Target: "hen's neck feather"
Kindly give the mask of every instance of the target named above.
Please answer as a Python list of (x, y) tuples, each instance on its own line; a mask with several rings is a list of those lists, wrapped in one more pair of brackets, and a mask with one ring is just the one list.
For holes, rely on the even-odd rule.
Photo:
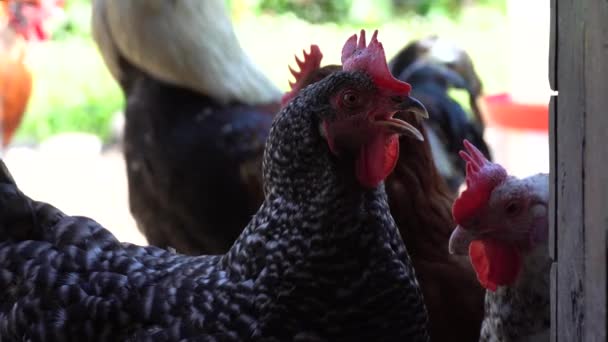
[[(398, 163), (392, 175), (388, 178), (386, 187), (392, 212), (399, 227), (410, 254), (415, 258), (419, 256), (429, 260), (444, 260), (449, 257), (447, 246), (447, 242), (454, 227), (451, 212), (453, 197), (435, 165), (429, 141), (419, 142), (403, 136), (400, 143), (400, 155)], [(427, 132), (421, 123), (409, 122), (421, 130), (426, 139)]]
[[(398, 255), (406, 260), (405, 249), (397, 243), (397, 230), (390, 215), (385, 193), (382, 185), (374, 189), (364, 189), (358, 184), (351, 168), (353, 163), (345, 157), (333, 158), (319, 128), (321, 113), (326, 111), (330, 95), (342, 81), (341, 75), (336, 74), (306, 88), (275, 116), (265, 148), (263, 164), (265, 191), (265, 201), (241, 236), (222, 260), (223, 264), (253, 276), (268, 266), (268, 260), (265, 256), (273, 253), (276, 243), (285, 243), (297, 245), (290, 254), (297, 263), (322, 254), (333, 255), (323, 263), (344, 262), (343, 256), (348, 255), (352, 260), (363, 253), (370, 252), (366, 248), (374, 249), (388, 240)], [(364, 258), (356, 267), (368, 267), (369, 260)], [(292, 267), (291, 262), (276, 267)]]
[[(541, 230), (542, 235), (540, 238), (541, 242), (528, 253), (524, 254), (522, 273), (519, 280), (514, 287), (524, 289), (527, 287), (541, 288), (546, 287), (546, 292), (548, 292), (548, 281), (549, 267), (551, 260), (549, 256), (548, 241), (548, 221), (543, 219), (535, 229)], [(549, 196), (548, 175), (540, 173), (526, 178), (522, 180), (523, 183), (530, 192), (530, 195), (537, 201), (548, 206)], [(544, 210), (541, 215), (545, 216), (548, 213)]]
[(281, 93), (263, 73), (259, 70), (245, 53), (239, 44), (223, 0), (125, 0), (119, 1), (95, 0), (93, 15), (93, 33), (106, 63), (114, 77), (120, 80), (122, 76), (117, 56), (123, 57), (138, 68), (163, 81), (190, 89), (212, 97), (223, 103), (238, 102), (252, 105), (279, 101)]
[(538, 247), (524, 258), (524, 266), (517, 283), (512, 286), (501, 287), (495, 292), (486, 292), (485, 317), (483, 322), (480, 341), (498, 341), (500, 337), (510, 341), (521, 341), (532, 340), (537, 341), (533, 337), (542, 336), (538, 341), (545, 341), (550, 327), (550, 275), (551, 261), (549, 257), (547, 245), (545, 244)]
[[(287, 227), (296, 225), (297, 229), (291, 229), (285, 239), (297, 238), (298, 234), (309, 235), (322, 235), (324, 241), (344, 240), (346, 236), (358, 240), (364, 234), (360, 226), (362, 221), (369, 223), (378, 218), (372, 218), (378, 209), (377, 206), (386, 207), (379, 220), (384, 222), (373, 224), (378, 231), (369, 232), (373, 235), (378, 235), (380, 231), (395, 230), (394, 223), (388, 214), (386, 195), (382, 186), (375, 189), (364, 189), (357, 182), (352, 169), (353, 162), (346, 157), (333, 158), (326, 141), (319, 130), (321, 112), (325, 114), (329, 97), (342, 82), (345, 74), (336, 74), (304, 89), (275, 116), (266, 144), (263, 163), (263, 173), (265, 188), (265, 201), (251, 222), (261, 221), (265, 223), (252, 224), (245, 230), (260, 232), (274, 239), (274, 234), (284, 234)], [(240, 241), (236, 243), (228, 254), (228, 260), (240, 253), (238, 246), (240, 242), (248, 246), (249, 234), (243, 234)], [(289, 219), (285, 226), (266, 227), (270, 221), (280, 221), (285, 217)], [(282, 210), (291, 213), (283, 215), (278, 212)], [(375, 205), (376, 209), (365, 209)], [(360, 231), (350, 232), (357, 227)]]

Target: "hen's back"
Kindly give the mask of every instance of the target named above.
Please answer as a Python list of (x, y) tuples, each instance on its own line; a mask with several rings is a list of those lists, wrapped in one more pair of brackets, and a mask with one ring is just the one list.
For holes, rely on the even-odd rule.
[(183, 253), (192, 254), (212, 254), (223, 253), (229, 248), (263, 201), (261, 170), (261, 160), (274, 109), (236, 104), (223, 105), (210, 98), (186, 89), (166, 84), (141, 73), (134, 80), (128, 96), (126, 112), (125, 143), (124, 147), (129, 181), (130, 207), (139, 227), (151, 244), (162, 247), (172, 247)]
[(19, 191), (4, 165), (0, 160), (0, 291), (4, 294), (0, 299), (0, 335), (3, 341), (82, 341), (86, 340), (105, 341), (130, 340), (177, 340), (181, 338), (200, 338), (224, 334), (235, 326), (220, 326), (217, 316), (235, 314), (233, 307), (247, 311), (233, 302), (224, 305), (208, 294), (212, 292), (217, 297), (228, 298), (230, 293), (238, 293), (246, 299), (249, 289), (243, 286), (221, 286), (226, 283), (225, 273), (218, 269), (219, 256), (188, 257), (150, 246), (146, 247), (120, 243), (111, 233), (92, 219), (66, 215), (49, 204), (33, 201)]

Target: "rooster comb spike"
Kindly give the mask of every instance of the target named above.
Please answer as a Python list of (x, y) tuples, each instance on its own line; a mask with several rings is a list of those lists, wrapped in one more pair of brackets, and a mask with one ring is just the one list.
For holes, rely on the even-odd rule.
[(452, 211), (455, 222), (459, 224), (473, 216), (480, 209), (486, 204), (493, 190), (507, 178), (507, 173), (505, 169), (498, 164), (490, 162), (475, 146), (465, 139), (463, 142), (466, 151), (460, 151), (459, 155), (466, 163), (466, 182), (467, 188), (454, 203)]
[(343, 47), (341, 59), (344, 71), (363, 71), (370, 75), (378, 87), (391, 90), (404, 95), (409, 95), (411, 88), (410, 84), (400, 81), (393, 77), (388, 68), (384, 50), (382, 44), (377, 40), (378, 30), (374, 32), (368, 45), (366, 42), (366, 37), (365, 30), (361, 30), (359, 39), (356, 34), (348, 39)]
[(314, 44), (310, 46), (310, 52), (308, 53), (303, 49), (303, 60), (300, 60), (297, 55), (295, 56), (296, 64), (298, 65), (299, 71), (294, 70), (290, 65), (289, 69), (295, 80), (294, 82), (289, 82), (291, 89), (290, 91), (284, 94), (281, 100), (281, 105), (285, 106), (303, 87), (307, 78), (311, 73), (320, 68), (321, 61), (323, 56), (318, 46)]

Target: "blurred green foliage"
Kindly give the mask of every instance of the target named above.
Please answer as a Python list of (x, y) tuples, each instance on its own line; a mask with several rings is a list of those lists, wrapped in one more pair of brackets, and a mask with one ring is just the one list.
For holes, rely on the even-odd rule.
[(347, 13), (352, 4), (352, 0), (261, 0), (258, 6), (260, 10), (268, 12), (274, 12), (278, 13), (293, 12), (298, 16), (306, 20), (314, 23), (325, 22), (342, 22), (345, 18), (344, 13)]
[(65, 17), (51, 22), (51, 32), (52, 30), (54, 40), (61, 40), (69, 38), (80, 37), (86, 38), (90, 37), (91, 28), (90, 24), (91, 14), (91, 0), (66, 0), (65, 11)]
[(123, 95), (106, 68), (92, 40), (75, 37), (41, 45), (29, 52), (33, 53), (31, 67), (34, 78), (33, 92), (22, 124), (18, 131), (17, 140), (40, 141), (55, 134), (65, 132), (88, 132), (107, 140), (110, 129), (110, 123), (114, 113), (123, 107)]
[[(335, 22), (333, 23), (360, 22), (376, 23), (391, 17), (411, 14), (425, 16), (433, 12), (452, 17), (457, 17), (463, 8), (474, 5), (479, 5), (497, 8), (502, 11), (506, 11), (506, 0), (247, 0), (247, 5), (253, 9), (260, 12), (281, 14), (290, 12), (303, 19), (312, 23)], [(229, 5), (236, 1), (228, 0)]]
[(55, 134), (65, 132), (85, 132), (94, 134), (105, 140), (109, 137), (111, 119), (115, 113), (123, 107), (123, 95), (106, 68), (91, 37), (90, 19), (91, 15), (91, 0), (66, 0), (65, 17), (49, 22), (52, 34), (52, 41), (34, 46), (29, 51), (30, 67), (34, 76), (33, 92), (28, 105), (27, 112), (17, 133), (16, 141), (37, 142)]

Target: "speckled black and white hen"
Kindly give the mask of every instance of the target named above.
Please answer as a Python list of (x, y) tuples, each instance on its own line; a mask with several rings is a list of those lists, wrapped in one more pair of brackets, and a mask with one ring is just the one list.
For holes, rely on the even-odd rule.
[(388, 72), (383, 50), (375, 35), (366, 47), (363, 31), (360, 40), (355, 35), (348, 40), (343, 50), (344, 69), (302, 90), (274, 119), (264, 157), (265, 202), (226, 255), (196, 257), (180, 255), (154, 247), (142, 247), (118, 242), (108, 231), (91, 219), (69, 216), (48, 204), (33, 201), (20, 192), (4, 166), (0, 170), (0, 301), (0, 334), (2, 341), (109, 341), (130, 340), (167, 341), (188, 340), (223, 341), (428, 341), (426, 311), (413, 268), (389, 210), (382, 182), (394, 166), (399, 134), (420, 135), (416, 129), (393, 115), (407, 114), (424, 115), (423, 107), (408, 96), (410, 86), (394, 79)]
[(506, 170), (497, 164), (489, 162), (475, 146), (465, 141), (466, 152), (460, 152), (467, 165), (467, 188), (455, 202), (453, 208), (454, 219), (458, 225), (452, 234), (449, 244), (450, 252), (466, 255), (467, 251), (480, 282), (487, 290), (485, 300), (485, 314), (480, 335), (480, 342), (542, 342), (550, 340), (550, 271), (552, 262), (548, 250), (548, 220), (547, 211), (549, 192), (547, 174), (539, 174), (523, 179), (508, 176)]

